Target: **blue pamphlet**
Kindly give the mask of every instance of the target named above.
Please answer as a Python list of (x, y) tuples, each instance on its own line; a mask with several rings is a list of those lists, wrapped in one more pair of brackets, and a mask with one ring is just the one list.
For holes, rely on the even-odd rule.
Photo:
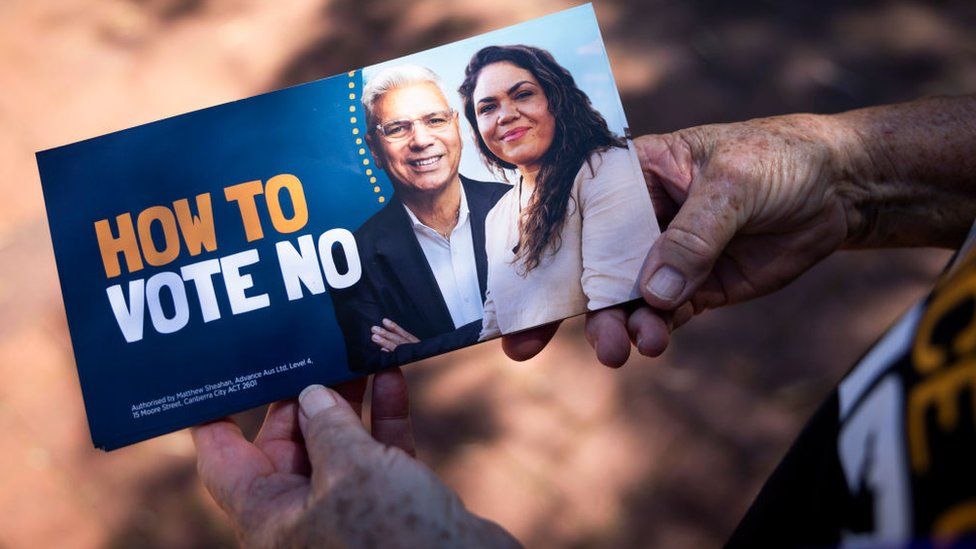
[(592, 8), (587, 5), (371, 67), (39, 152), (37, 157), (70, 333), (94, 445), (108, 450), (294, 395), (313, 382), (328, 385), (637, 297), (635, 282), (643, 258), (658, 230)]

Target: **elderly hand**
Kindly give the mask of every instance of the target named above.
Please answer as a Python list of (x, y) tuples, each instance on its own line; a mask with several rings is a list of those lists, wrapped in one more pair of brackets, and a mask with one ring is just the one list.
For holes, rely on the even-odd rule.
[(659, 211), (667, 227), (650, 251), (639, 278), (643, 296), (650, 306), (674, 312), (675, 326), (706, 309), (747, 300), (781, 288), (842, 245), (850, 232), (854, 193), (847, 170), (842, 130), (822, 116), (792, 115), (733, 124), (698, 127), (664, 136), (646, 136), (636, 143)]
[(365, 429), (358, 414), (365, 386), (365, 378), (341, 388), (355, 402), (352, 406), (335, 391), (314, 384), (304, 390), (297, 401), (273, 403), (254, 443), (246, 441), (237, 425), (226, 419), (194, 428), (193, 437), (198, 450), (198, 471), (209, 492), (234, 522), (243, 546), (252, 547), (306, 546), (465, 547), (513, 547), (519, 544), (497, 525), (469, 513), (455, 493), (442, 483), (429, 469), (413, 458), (414, 445), (408, 410), (406, 382), (398, 369), (376, 373), (373, 384), (372, 437)]

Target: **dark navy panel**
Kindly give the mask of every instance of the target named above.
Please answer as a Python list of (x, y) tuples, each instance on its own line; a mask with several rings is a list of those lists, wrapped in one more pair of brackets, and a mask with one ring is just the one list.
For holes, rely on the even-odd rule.
[[(369, 151), (355, 141), (365, 134), (360, 103), (361, 72), (355, 72), (171, 118), (43, 152), (37, 155), (68, 320), (94, 445), (109, 449), (295, 394), (310, 382), (333, 384), (353, 377), (346, 364), (346, 351), (327, 293), (288, 301), (275, 252), (275, 242), (308, 234), (317, 240), (320, 233), (339, 227), (354, 230), (383, 205), (378, 200), (391, 194), (389, 183), (382, 171), (374, 171), (375, 185), (364, 170), (374, 168)], [(232, 316), (220, 275), (213, 277), (222, 318), (204, 324), (192, 283), (186, 283), (191, 316), (188, 326), (172, 334), (156, 334), (147, 315), (143, 340), (126, 344), (109, 304), (105, 288), (121, 283), (127, 294), (128, 282), (206, 259), (218, 258), (249, 249), (257, 250), (261, 262), (241, 270), (255, 281), (249, 294), (268, 293), (270, 307)], [(168, 265), (127, 273), (107, 280), (93, 227), (96, 220), (110, 219), (115, 230), (115, 216), (129, 212), (134, 220), (143, 209), (187, 197), (194, 212), (196, 194), (211, 193), (218, 249), (191, 258), (184, 247), (178, 259)], [(286, 236), (275, 232), (261, 196), (258, 201), (265, 238), (247, 243), (237, 204), (225, 200), (223, 188), (252, 180), (265, 181), (282, 173), (293, 174), (303, 183), (310, 213), (306, 227)], [(246, 374), (302, 361), (311, 359), (312, 365), (259, 378), (257, 386), (134, 419), (132, 406)], [(293, 206), (284, 200), (285, 211), (290, 214)]]

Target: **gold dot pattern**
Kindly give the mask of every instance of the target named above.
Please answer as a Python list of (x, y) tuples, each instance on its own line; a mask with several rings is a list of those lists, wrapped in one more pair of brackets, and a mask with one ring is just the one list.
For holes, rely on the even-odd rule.
[[(365, 168), (365, 174), (368, 178), (369, 183), (373, 185), (373, 192), (378, 195), (377, 199), (380, 204), (384, 203), (386, 199), (381, 193), (381, 187), (376, 185), (377, 179), (373, 174), (373, 169), (369, 167), (371, 161), (367, 158), (362, 158), (362, 164)], [(348, 74), (349, 80), (348, 87), (352, 92), (347, 96), (352, 103), (348, 107), (349, 113), (355, 113), (357, 110), (357, 94), (354, 90), (357, 88), (356, 75), (356, 71), (350, 71)], [(355, 126), (359, 119), (355, 116), (350, 116), (349, 121), (352, 126), (352, 136), (358, 136), (360, 132), (359, 128)], [(361, 157), (366, 155), (366, 147), (358, 147), (358, 153)], [(355, 137), (355, 144), (358, 146), (362, 145), (363, 141), (362, 137)]]

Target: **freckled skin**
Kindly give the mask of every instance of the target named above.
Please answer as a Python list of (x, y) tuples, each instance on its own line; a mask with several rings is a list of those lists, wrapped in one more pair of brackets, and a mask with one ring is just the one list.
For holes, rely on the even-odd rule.
[[(648, 175), (652, 183), (663, 187), (657, 202), (664, 202), (664, 212), (676, 212), (697, 184), (701, 207), (684, 215), (671, 224), (667, 236), (671, 244), (665, 251), (670, 262), (676, 257), (705, 271), (710, 251), (727, 239), (724, 251), (705, 278), (698, 282), (702, 288), (693, 294), (678, 321), (685, 321), (689, 314), (747, 299), (779, 288), (841, 245), (847, 232), (842, 199), (823, 186), (805, 183), (819, 180), (832, 168), (830, 147), (800, 138), (799, 132), (824, 132), (823, 125), (813, 117), (796, 116), (726, 125), (704, 126), (653, 139), (638, 139), (637, 144), (643, 154), (656, 160), (663, 156), (671, 157), (663, 169), (653, 168)], [(672, 221), (673, 215), (661, 218), (662, 226)]]
[(704, 310), (757, 297), (780, 288), (837, 249), (885, 246), (959, 246), (976, 214), (976, 102), (973, 97), (932, 99), (829, 116), (795, 115), (759, 119), (738, 123), (695, 127), (662, 136), (646, 136), (635, 140), (663, 229), (670, 222), (661, 244), (652, 248), (641, 279), (646, 282), (659, 264), (677, 264), (690, 273), (687, 294), (676, 306), (645, 295), (651, 304), (666, 310), (675, 308), (675, 326)]

